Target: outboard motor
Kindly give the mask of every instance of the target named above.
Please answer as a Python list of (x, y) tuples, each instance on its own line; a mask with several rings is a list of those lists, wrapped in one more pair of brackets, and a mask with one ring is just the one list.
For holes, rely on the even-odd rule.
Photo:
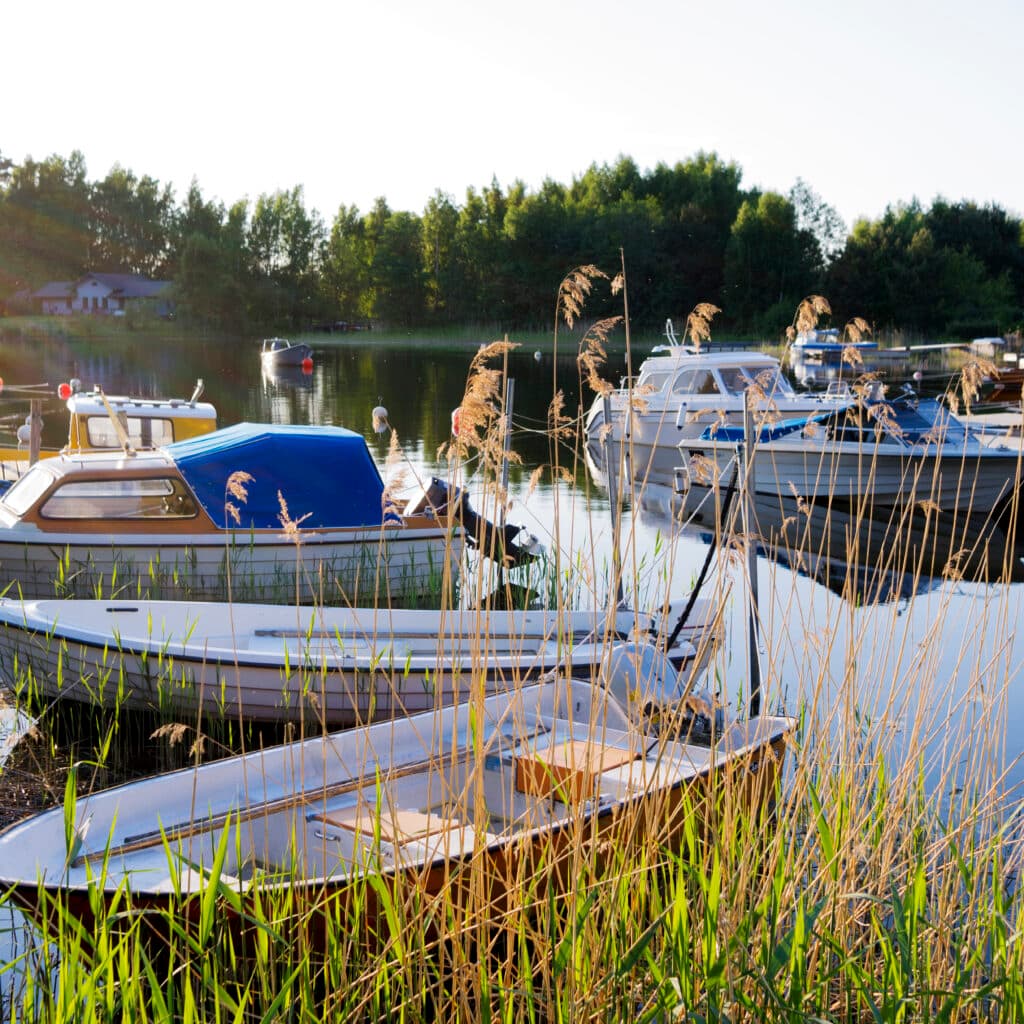
[(477, 513), (471, 506), (468, 499), (460, 488), (452, 487), (437, 477), (433, 477), (419, 499), (411, 502), (405, 514), (420, 514), (428, 512), (439, 517), (447, 513), (455, 517), (463, 528), (467, 544), (508, 567), (521, 565), (537, 557), (543, 549), (537, 538), (520, 526), (507, 524), (500, 529)]
[[(613, 644), (604, 664), (603, 676), (607, 690), (622, 706), (630, 717), (639, 724), (693, 743), (709, 743), (712, 736), (720, 734), (725, 725), (724, 713), (708, 691), (687, 692), (682, 672), (674, 668), (668, 657), (651, 643), (628, 641)], [(697, 654), (691, 643), (680, 643), (688, 660)]]

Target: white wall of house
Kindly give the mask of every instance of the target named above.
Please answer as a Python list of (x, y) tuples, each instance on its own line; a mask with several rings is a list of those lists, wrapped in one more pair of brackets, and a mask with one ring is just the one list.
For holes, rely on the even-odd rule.
[(53, 298), (51, 299), (44, 299), (41, 304), (43, 314), (50, 315), (71, 315), (74, 311), (74, 298)]
[(86, 279), (77, 286), (77, 294), (73, 302), (76, 312), (86, 312), (109, 313), (122, 307), (121, 303), (112, 297), (112, 289), (107, 285), (91, 279)]

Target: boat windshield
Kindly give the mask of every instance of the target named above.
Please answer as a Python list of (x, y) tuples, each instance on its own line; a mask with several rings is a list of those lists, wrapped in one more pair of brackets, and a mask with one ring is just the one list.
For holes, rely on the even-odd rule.
[(54, 480), (54, 476), (40, 464), (31, 468), (16, 482), (7, 491), (3, 497), (3, 504), (11, 511), (20, 516), (24, 515), (39, 499), (51, 485)]
[(158, 517), (163, 518), (189, 518), (197, 515), (195, 501), (182, 482), (171, 478), (141, 478), (143, 479), (70, 481), (57, 488), (42, 506), (40, 513), (44, 518), (75, 519), (107, 518), (128, 519)]
[(695, 368), (682, 371), (677, 377), (672, 388), (674, 394), (689, 394), (712, 395), (720, 394), (718, 383), (710, 370), (706, 368)]
[[(172, 420), (166, 418), (129, 416), (119, 413), (122, 425), (125, 429), (130, 444), (137, 448), (146, 448), (170, 444), (175, 440)], [(87, 422), (87, 436), (90, 447), (101, 449), (115, 449), (120, 447), (120, 441), (113, 423), (107, 415), (89, 416)]]
[(648, 393), (659, 393), (664, 389), (666, 381), (670, 378), (670, 373), (664, 372), (651, 372), (649, 373), (642, 373), (637, 381), (636, 389), (644, 388)]
[(776, 366), (758, 367), (744, 367), (743, 371), (760, 389), (770, 399), (794, 397), (795, 393), (789, 381)]

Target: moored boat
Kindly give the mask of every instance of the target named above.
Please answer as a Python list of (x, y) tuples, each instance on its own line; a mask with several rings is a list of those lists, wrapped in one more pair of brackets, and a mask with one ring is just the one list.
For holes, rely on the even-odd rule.
[[(755, 485), (757, 494), (795, 496), (810, 500), (860, 502), (875, 508), (926, 502), (943, 511), (993, 512), (1008, 503), (1020, 485), (1021, 448), (1003, 443), (985, 444), (935, 400), (920, 400), (909, 392), (890, 402), (879, 399), (826, 415), (761, 425), (756, 432), (753, 457)], [(742, 428), (727, 426), (687, 440), (680, 445), (683, 489), (729, 480), (736, 467), (736, 446), (743, 436)]]
[(838, 328), (828, 328), (826, 329), (812, 329), (798, 332), (792, 344), (792, 348), (796, 352), (811, 356), (840, 358), (845, 351), (854, 350), (863, 352), (877, 350), (877, 342), (867, 339), (843, 339)]
[(670, 341), (642, 363), (637, 379), (618, 388), (610, 395), (611, 425), (609, 432), (604, 399), (599, 396), (592, 404), (586, 419), (587, 447), (595, 458), (608, 446), (611, 458), (625, 460), (626, 471), (636, 480), (670, 485), (678, 462), (678, 446), (681, 441), (698, 436), (712, 423), (740, 424), (750, 391), (756, 392), (755, 406), (762, 412), (788, 417), (810, 415), (848, 405), (853, 400), (848, 389), (832, 389), (826, 394), (798, 394), (782, 372), (780, 362), (768, 353), (746, 350), (726, 350), (677, 344), (670, 322), (665, 329)]
[(441, 707), (466, 699), (472, 686), (497, 693), (531, 682), (558, 668), (588, 679), (599, 671), (645, 666), (644, 677), (658, 677), (666, 694), (681, 694), (701, 672), (721, 638), (717, 606), (702, 598), (693, 603), (683, 628), (674, 630), (674, 620), (628, 611), (548, 611), (310, 608), (281, 605), (131, 600), (25, 601), (0, 598), (0, 668), (9, 680), (17, 678), (16, 667), (36, 697), (79, 701), (98, 707), (214, 716), (234, 719), (299, 722), (336, 727)]
[[(152, 448), (212, 432), (217, 426), (217, 414), (214, 405), (199, 400), (204, 386), (201, 379), (189, 399), (138, 397), (106, 394), (99, 386), (87, 391), (80, 390), (77, 381), (61, 385), (60, 395), (67, 394), (66, 402), (69, 418), (68, 441), (63, 451), (75, 452), (123, 450), (126, 444), (136, 449)], [(0, 481), (14, 481), (32, 465), (33, 450), (28, 441), (32, 432), (30, 418), (20, 430), (18, 447), (0, 447)], [(39, 447), (38, 457), (45, 458), (60, 454), (59, 449)]]
[(302, 366), (306, 360), (312, 360), (312, 348), (306, 343), (294, 343), (287, 339), (275, 337), (263, 341), (261, 347), (261, 360), (264, 366), (270, 368), (288, 366)]
[(231, 592), (236, 599), (358, 601), (358, 595), (408, 597), (437, 587), (437, 581), (459, 564), (462, 536), (452, 515), (437, 505), (419, 511), (391, 504), (364, 437), (342, 428), (242, 424), (152, 450), (111, 453), (66, 453), (38, 462), (0, 498), (0, 563), (13, 592), (29, 597), (117, 595), (119, 587), (134, 595), (223, 599)]
[(245, 926), (254, 905), (280, 891), (294, 914), (295, 901), (342, 915), (354, 913), (364, 934), (372, 935), (378, 910), (375, 893), (409, 883), (419, 914), (428, 914), (429, 900), (442, 895), (453, 902), (482, 892), (490, 913), (540, 876), (572, 887), (576, 850), (607, 859), (632, 847), (654, 852), (679, 844), (697, 807), (711, 819), (709, 792), (724, 792), (756, 812), (773, 798), (792, 718), (767, 716), (721, 724), (705, 746), (692, 741), (683, 728), (658, 730), (630, 716), (602, 687), (562, 678), (438, 710), (246, 754), (102, 791), (21, 821), (0, 835), (0, 887), (40, 920), (56, 921), (50, 899), (86, 925), (117, 903), (119, 917), (154, 910), (148, 922), (158, 929), (160, 912), (194, 919), (220, 892), (220, 926)]

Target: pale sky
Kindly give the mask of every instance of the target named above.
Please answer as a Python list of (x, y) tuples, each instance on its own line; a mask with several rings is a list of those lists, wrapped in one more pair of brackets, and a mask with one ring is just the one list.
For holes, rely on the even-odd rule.
[(228, 203), (303, 184), (307, 208), (317, 208), (329, 225), (341, 203), (367, 212), (379, 195), (394, 209), (419, 213), (437, 189), (462, 204), (467, 188), (521, 180), (534, 191), (548, 178), (567, 184), (591, 165), (630, 155), (643, 171), (712, 150), (743, 168), (743, 185), (786, 193), (800, 176), (851, 225), (858, 216), (879, 217), (887, 205), (917, 197), (927, 206), (936, 196), (996, 203), (1017, 216), (1024, 215), (1024, 0), (757, 0), (587, 0), (526, 0), (498, 5), (484, 0), (285, 0), (74, 3), (60, 0), (46, 4), (9, 3), (4, 10), (0, 153), (16, 161), (82, 150), (91, 181), (103, 178), (115, 163), (173, 185), (180, 200), (195, 175), (206, 198)]

